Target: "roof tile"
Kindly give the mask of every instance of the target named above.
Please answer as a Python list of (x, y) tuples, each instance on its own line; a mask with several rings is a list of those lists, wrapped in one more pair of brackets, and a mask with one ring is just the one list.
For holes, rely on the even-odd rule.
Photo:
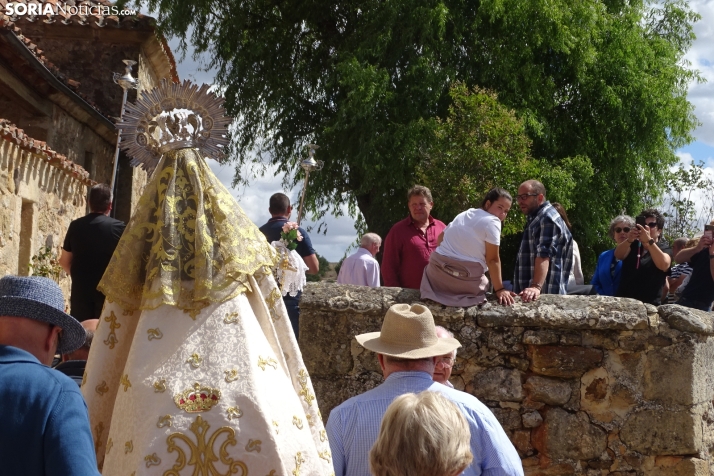
[(16, 126), (8, 120), (0, 118), (0, 139), (7, 140), (14, 142), (22, 149), (42, 157), (51, 165), (55, 167), (84, 184), (90, 186), (96, 183), (89, 178), (89, 173), (81, 166), (71, 161), (61, 154), (53, 150), (47, 146), (46, 142), (37, 140), (28, 136), (24, 131)]

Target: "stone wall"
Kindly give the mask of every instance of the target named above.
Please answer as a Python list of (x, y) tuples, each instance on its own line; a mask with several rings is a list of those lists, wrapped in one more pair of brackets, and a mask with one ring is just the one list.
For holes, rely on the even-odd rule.
[[(71, 175), (72, 170), (66, 171), (50, 162), (45, 156), (25, 150), (13, 142), (0, 138), (0, 231), (0, 277), (9, 274), (29, 275), (28, 264), (32, 256), (43, 246), (47, 245), (57, 250), (61, 245), (70, 222), (84, 215), (86, 207), (87, 185), (81, 180)], [(62, 272), (63, 278), (61, 283), (65, 296), (69, 296), (70, 279)]]
[[(573, 474), (627, 476), (651, 475), (669, 476), (714, 474), (714, 462), (710, 465), (714, 441), (714, 335), (711, 314), (670, 305), (657, 308), (632, 300), (607, 297), (543, 296), (536, 302), (505, 307), (492, 303), (466, 309), (429, 304), (436, 322), (451, 330), (463, 346), (459, 349), (451, 380), (456, 388), (471, 393), (489, 406), (501, 423), (521, 455), (526, 475), (568, 475)], [(310, 283), (303, 295), (301, 305), (300, 344), (325, 421), (332, 408), (346, 399), (378, 385), (383, 380), (375, 355), (356, 344), (353, 335), (379, 330), (386, 310), (393, 304), (419, 302), (418, 291), (395, 288), (372, 289), (363, 287)]]

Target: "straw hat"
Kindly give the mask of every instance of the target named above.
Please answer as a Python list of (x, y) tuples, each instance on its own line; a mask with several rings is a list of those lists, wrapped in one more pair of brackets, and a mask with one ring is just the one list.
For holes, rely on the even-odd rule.
[(359, 344), (371, 351), (389, 356), (407, 359), (419, 359), (442, 355), (451, 352), (462, 345), (454, 338), (437, 338), (433, 317), (429, 309), (421, 305), (395, 304), (389, 308), (384, 319), (381, 332), (375, 332), (358, 335), (355, 338)]
[(12, 276), (6, 276), (0, 279), (0, 316), (11, 316), (28, 318), (54, 325), (60, 327), (63, 332), (57, 351), (62, 354), (72, 352), (84, 344), (86, 337), (86, 332), (80, 323), (73, 317), (64, 312), (65, 303), (62, 291), (56, 283), (48, 278), (32, 276), (28, 277)]

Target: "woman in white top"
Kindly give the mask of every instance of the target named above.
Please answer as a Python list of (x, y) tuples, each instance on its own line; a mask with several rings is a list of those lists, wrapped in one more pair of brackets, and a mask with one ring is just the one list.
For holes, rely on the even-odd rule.
[(501, 263), (499, 253), (501, 226), (511, 208), (512, 196), (502, 188), (493, 188), (487, 194), (482, 203), (481, 208), (473, 208), (458, 214), (439, 237), (439, 246), (430, 256), (429, 263), (424, 271), (420, 289), (422, 299), (430, 299), (447, 306), (466, 307), (484, 303), (488, 280), (483, 273), (489, 270), (496, 296), (501, 304), (509, 305), (514, 302), (513, 293), (504, 289), (501, 276)]

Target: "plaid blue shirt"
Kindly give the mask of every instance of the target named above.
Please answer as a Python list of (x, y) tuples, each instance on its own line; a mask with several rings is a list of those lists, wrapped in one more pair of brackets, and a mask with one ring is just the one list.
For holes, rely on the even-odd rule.
[(471, 435), (471, 450), (474, 457), (472, 465), (461, 474), (469, 476), (523, 476), (522, 462), (515, 449), (492, 412), (474, 396), (448, 387), (433, 381), (430, 375), (424, 371), (394, 372), (379, 386), (360, 395), (353, 397), (332, 410), (326, 428), (332, 453), (333, 463), (336, 476), (370, 476), (369, 465), (369, 452), (378, 436), (382, 418), (388, 406), (396, 397), (406, 393), (418, 393), (426, 390), (439, 392), (454, 403), (462, 412), (468, 422)]
[(519, 293), (529, 286), (534, 274), (536, 257), (550, 259), (548, 271), (540, 293), (547, 294), (566, 294), (566, 290), (573, 263), (573, 240), (570, 232), (555, 208), (546, 200), (535, 213), (528, 216), (526, 225), (517, 257), (513, 283), (515, 292)]

